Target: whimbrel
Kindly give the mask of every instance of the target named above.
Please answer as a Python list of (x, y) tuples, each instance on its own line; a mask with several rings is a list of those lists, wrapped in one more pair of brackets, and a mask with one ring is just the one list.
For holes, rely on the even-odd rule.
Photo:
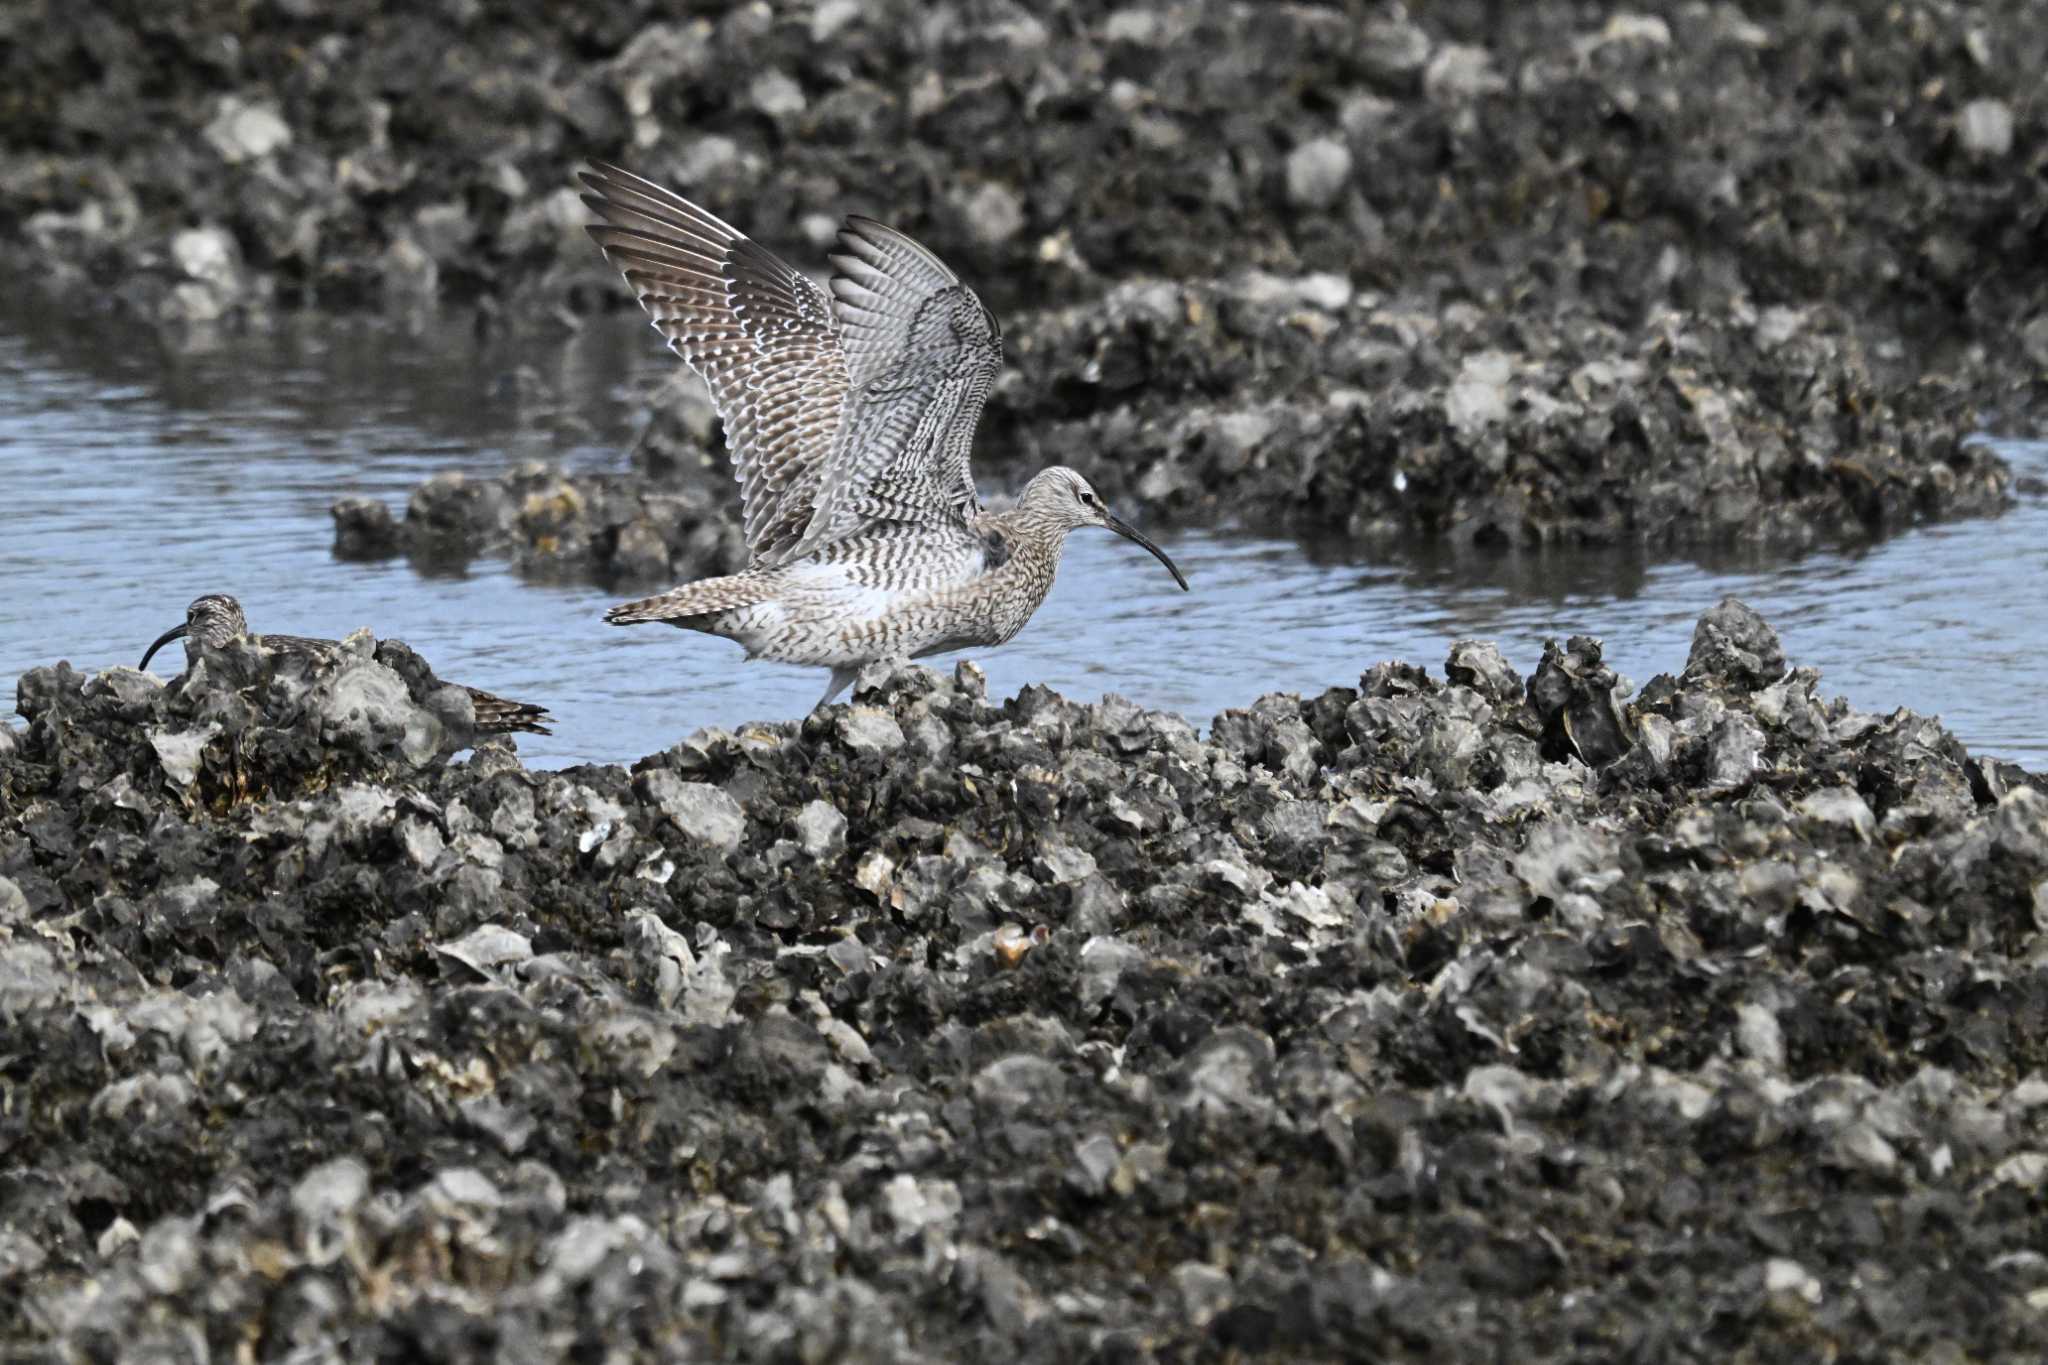
[[(137, 669), (145, 669), (158, 650), (174, 640), (185, 640), (188, 668), (195, 661), (196, 645), (217, 648), (249, 631), (239, 600), (226, 594), (208, 594), (195, 599), (187, 608), (185, 622), (163, 634), (149, 646)], [(464, 686), (474, 708), (477, 730), (486, 733), (526, 732), (544, 735), (552, 734), (544, 722), (550, 719), (545, 707), (508, 700), (478, 689)], [(329, 657), (339, 652), (340, 644), (330, 640), (264, 633), (260, 637), (265, 645), (284, 652)]]
[(669, 345), (705, 383), (724, 428), (740, 492), (750, 563), (737, 574), (699, 580), (606, 612), (614, 625), (659, 621), (736, 640), (754, 657), (827, 667), (832, 673), (820, 707), (845, 690), (865, 663), (1006, 643), (1031, 619), (1053, 582), (1068, 532), (1085, 525), (1109, 528), (1155, 554), (1185, 591), (1186, 579), (1159, 546), (1112, 514), (1081, 474), (1059, 465), (1040, 471), (1006, 511), (982, 510), (969, 468), (972, 435), (1001, 363), (1001, 334), (994, 316), (937, 256), (908, 237), (867, 217), (849, 216), (840, 231), (829, 292), (716, 216), (640, 177), (602, 163), (582, 175), (586, 202), (603, 221), (588, 228), (609, 262), (620, 269)]

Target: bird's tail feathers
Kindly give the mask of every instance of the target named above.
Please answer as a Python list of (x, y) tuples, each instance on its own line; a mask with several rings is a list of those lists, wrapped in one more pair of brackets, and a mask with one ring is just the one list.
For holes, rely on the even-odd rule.
[(545, 735), (552, 735), (547, 723), (552, 719), (545, 707), (502, 698), (475, 688), (464, 688), (472, 700), (477, 726), (482, 731), (493, 733), (524, 732)]
[(704, 579), (680, 586), (664, 593), (615, 606), (606, 612), (605, 620), (615, 626), (650, 622), (667, 622), (685, 626), (690, 619), (755, 604), (773, 595), (773, 587), (740, 575)]

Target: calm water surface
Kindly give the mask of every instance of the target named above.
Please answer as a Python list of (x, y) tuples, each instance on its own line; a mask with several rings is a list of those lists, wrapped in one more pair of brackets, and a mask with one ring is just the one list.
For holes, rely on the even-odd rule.
[[(144, 340), (20, 312), (0, 319), (0, 705), (9, 705), (21, 671), (63, 658), (84, 669), (131, 663), (203, 591), (238, 594), (257, 630), (339, 636), (362, 624), (415, 646), (443, 676), (551, 707), (557, 734), (519, 739), (529, 764), (632, 760), (702, 726), (798, 716), (817, 698), (825, 672), (752, 662), (728, 641), (651, 626), (619, 630), (598, 619), (617, 594), (591, 587), (527, 584), (490, 558), (457, 575), (424, 575), (402, 560), (357, 565), (333, 559), (330, 503), (355, 493), (400, 506), (418, 481), (448, 467), (490, 474), (531, 456), (582, 468), (621, 468), (643, 396), (672, 371), (650, 332), (624, 315), (514, 350), (447, 324), (408, 330), (377, 321), (296, 320), (275, 331), (172, 354)], [(2048, 756), (2048, 696), (2034, 681), (2048, 633), (2039, 586), (2048, 570), (2048, 498), (2026, 493), (2006, 516), (1914, 531), (1870, 549), (1656, 564), (1624, 552), (1494, 556), (1427, 552), (1364, 565), (1316, 563), (1290, 543), (1212, 533), (1159, 536), (1195, 586), (1184, 596), (1150, 556), (1106, 532), (1077, 532), (1052, 596), (1016, 642), (978, 655), (998, 696), (1035, 681), (1082, 699), (1113, 692), (1202, 722), (1269, 691), (1315, 692), (1402, 657), (1438, 673), (1454, 639), (1492, 638), (1526, 675), (1547, 636), (1601, 635), (1614, 665), (1637, 681), (1682, 667), (1696, 616), (1727, 592), (1742, 596), (1778, 626), (1792, 660), (1822, 669), (1825, 688), (1870, 709), (1936, 712), (1973, 748), (2039, 767)], [(2048, 476), (2048, 442), (1998, 441), (2020, 472)]]

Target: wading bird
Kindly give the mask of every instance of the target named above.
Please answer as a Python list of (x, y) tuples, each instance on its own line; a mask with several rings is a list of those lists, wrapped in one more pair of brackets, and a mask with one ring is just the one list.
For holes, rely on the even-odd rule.
[[(196, 647), (217, 648), (249, 632), (243, 610), (236, 598), (223, 594), (208, 594), (195, 599), (187, 608), (185, 622), (163, 634), (149, 646), (137, 669), (145, 669), (156, 652), (174, 640), (184, 640), (188, 669), (195, 659)], [(526, 732), (545, 735), (552, 734), (545, 723), (550, 718), (545, 707), (507, 700), (481, 690), (464, 686), (474, 708), (477, 730), (487, 733)], [(266, 633), (259, 637), (265, 645), (282, 652), (329, 658), (341, 651), (337, 641)]]
[(820, 707), (845, 690), (866, 663), (1006, 643), (1028, 621), (1051, 589), (1068, 532), (1087, 525), (1109, 528), (1155, 554), (1185, 591), (1186, 579), (1160, 547), (1110, 512), (1082, 475), (1059, 465), (1039, 472), (1010, 509), (986, 512), (977, 498), (970, 467), (972, 435), (1001, 362), (1000, 330), (993, 315), (944, 263), (910, 238), (869, 218), (848, 217), (839, 234), (829, 292), (726, 223), (681, 197), (616, 167), (600, 165), (582, 175), (586, 202), (602, 221), (588, 229), (610, 263), (619, 268), (669, 345), (709, 387), (741, 488), (743, 527), (752, 558), (740, 573), (700, 580), (607, 611), (613, 625), (659, 621), (733, 639), (755, 657), (831, 669)]

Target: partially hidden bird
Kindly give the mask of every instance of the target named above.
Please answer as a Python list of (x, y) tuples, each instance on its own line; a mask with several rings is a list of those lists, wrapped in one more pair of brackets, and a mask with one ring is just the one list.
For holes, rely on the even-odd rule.
[[(146, 670), (152, 657), (173, 640), (184, 640), (188, 669), (196, 658), (196, 647), (218, 648), (238, 637), (250, 634), (242, 607), (234, 596), (209, 593), (194, 600), (187, 608), (185, 621), (157, 638), (149, 647), (137, 668)], [(488, 733), (525, 732), (544, 735), (552, 734), (546, 723), (552, 718), (543, 706), (508, 700), (472, 687), (463, 686), (474, 707), (477, 730)], [(341, 651), (338, 641), (264, 633), (257, 637), (268, 647), (288, 653), (329, 659)]]
[(1051, 589), (1069, 531), (1099, 525), (1133, 541), (1158, 557), (1184, 591), (1188, 581), (1163, 550), (1108, 509), (1083, 475), (1061, 465), (1043, 469), (1006, 510), (982, 509), (969, 466), (972, 436), (1002, 361), (1000, 325), (971, 289), (931, 251), (880, 221), (849, 215), (839, 232), (829, 290), (696, 204), (625, 170), (600, 163), (580, 175), (598, 222), (587, 228), (609, 262), (620, 270), (667, 343), (708, 386), (739, 482), (748, 564), (736, 574), (702, 579), (607, 611), (611, 624), (662, 622), (736, 640), (754, 657), (831, 669), (821, 707), (845, 690), (867, 663), (1006, 643), (1027, 623)]

